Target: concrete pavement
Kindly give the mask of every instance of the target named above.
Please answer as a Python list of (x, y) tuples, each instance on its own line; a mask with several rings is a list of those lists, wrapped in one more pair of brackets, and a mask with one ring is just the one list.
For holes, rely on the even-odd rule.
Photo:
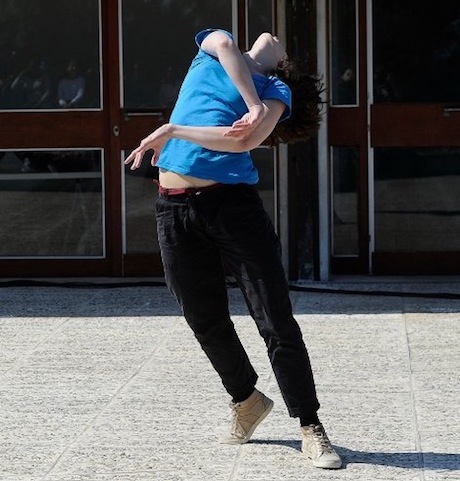
[[(260, 481), (341, 480), (345, 481), (402, 480), (433, 481), (460, 480), (460, 299), (436, 298), (438, 292), (460, 293), (456, 282), (421, 285), (386, 283), (380, 296), (369, 282), (361, 285), (362, 294), (347, 295), (346, 288), (357, 290), (359, 284), (314, 284), (320, 288), (337, 289), (340, 293), (291, 291), (294, 310), (309, 349), (321, 404), (320, 416), (334, 445), (345, 461), (343, 470), (323, 471), (310, 467), (301, 455), (298, 423), (288, 416), (269, 365), (262, 340), (248, 314), (238, 290), (229, 288), (234, 323), (260, 377), (258, 388), (274, 399), (276, 407), (245, 446), (218, 445), (215, 438), (229, 425), (229, 399), (165, 288), (144, 286), (75, 288), (46, 286), (0, 287), (0, 481)], [(409, 296), (423, 291), (427, 297)], [(407, 296), (387, 295), (405, 291)]]

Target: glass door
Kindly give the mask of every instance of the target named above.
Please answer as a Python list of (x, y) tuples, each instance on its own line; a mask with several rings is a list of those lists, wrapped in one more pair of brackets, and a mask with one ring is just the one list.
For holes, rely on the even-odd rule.
[(372, 247), (373, 272), (379, 274), (459, 274), (460, 268), (460, 135), (460, 8), (457, 2), (446, 0), (373, 0), (370, 4), (370, 17), (372, 48), (371, 142), (374, 157), (372, 185), (373, 193), (374, 237)]
[(328, 0), (329, 32), (329, 87), (328, 132), (330, 185), (331, 189), (330, 205), (331, 245), (331, 270), (333, 274), (364, 274), (369, 272), (369, 227), (368, 204), (368, 181), (367, 80), (366, 70), (367, 62), (365, 46), (366, 22), (365, 0)]
[(106, 132), (110, 123), (103, 80), (111, 75), (103, 69), (103, 40), (107, 22), (107, 13), (99, 0), (83, 0), (73, 3), (48, 0), (17, 0), (13, 2), (1, 2), (0, 9), (0, 204), (0, 269), (3, 276), (32, 275), (69, 275), (108, 274), (113, 245), (111, 233), (112, 223), (105, 213), (112, 208), (110, 190), (110, 158), (112, 146)]
[[(178, 0), (159, 2), (151, 0), (83, 0), (73, 3), (50, 0), (17, 0), (13, 2), (0, 2), (0, 203), (0, 275), (9, 277), (30, 276), (161, 275), (153, 206), (157, 192), (152, 183), (158, 173), (145, 162), (141, 170), (134, 172), (124, 167), (122, 161), (144, 136), (167, 121), (182, 79), (196, 50), (194, 36), (201, 28), (216, 27), (233, 31), (242, 48), (253, 38), (257, 30), (269, 30), (273, 24), (273, 0), (234, 0), (223, 3), (208, 1), (185, 3)], [(275, 150), (259, 149), (254, 155), (261, 174), (261, 190), (268, 210), (275, 219), (274, 171)]]
[(328, 4), (330, 77), (328, 122), (331, 198), (331, 267), (334, 274), (457, 274), (460, 270), (460, 189), (460, 69), (460, 9), (457, 3), (445, 0), (330, 0)]
[[(123, 160), (140, 140), (168, 119), (184, 76), (196, 51), (195, 36), (200, 30), (214, 26), (232, 31), (232, 2), (221, 3), (210, 1), (194, 2), (185, 6), (180, 0), (161, 2), (146, 0), (120, 0), (121, 12), (121, 102), (122, 114), (120, 127), (120, 137)], [(146, 158), (141, 168), (133, 172), (128, 166), (123, 166), (123, 270), (125, 275), (162, 275), (154, 212), (157, 190), (153, 182), (158, 177), (158, 169), (152, 167)]]

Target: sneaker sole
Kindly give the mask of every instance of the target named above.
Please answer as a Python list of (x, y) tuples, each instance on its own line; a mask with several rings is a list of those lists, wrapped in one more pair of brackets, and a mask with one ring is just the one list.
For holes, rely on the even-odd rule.
[(342, 460), (338, 460), (334, 462), (324, 463), (320, 463), (322, 462), (315, 461), (310, 457), (307, 456), (305, 452), (303, 452), (307, 460), (307, 463), (314, 467), (324, 469), (340, 469), (342, 466)]
[(266, 409), (254, 424), (250, 430), (245, 438), (227, 437), (223, 437), (218, 440), (220, 444), (225, 444), (238, 445), (247, 443), (250, 439), (255, 430), (259, 425), (267, 416), (271, 411), (274, 405), (274, 403), (271, 399), (267, 398), (268, 402), (268, 405)]
[(334, 463), (324, 464), (312, 461), (311, 459), (310, 461), (311, 463), (314, 467), (324, 469), (340, 469), (342, 466), (342, 462), (340, 461), (341, 462), (338, 461)]

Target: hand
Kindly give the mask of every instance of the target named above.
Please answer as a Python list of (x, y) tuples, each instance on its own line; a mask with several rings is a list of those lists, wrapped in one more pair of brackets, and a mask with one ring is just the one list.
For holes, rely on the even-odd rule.
[(257, 104), (250, 107), (248, 112), (242, 117), (238, 120), (233, 123), (231, 129), (227, 131), (224, 135), (232, 137), (239, 137), (243, 138), (250, 134), (263, 120), (265, 114), (266, 108), (263, 104)]
[(144, 154), (149, 150), (153, 148), (154, 152), (151, 161), (152, 166), (155, 166), (161, 151), (165, 144), (170, 138), (169, 132), (170, 124), (164, 124), (142, 140), (139, 146), (131, 152), (131, 154), (125, 159), (124, 164), (128, 164), (132, 163), (130, 170), (136, 170), (141, 166)]

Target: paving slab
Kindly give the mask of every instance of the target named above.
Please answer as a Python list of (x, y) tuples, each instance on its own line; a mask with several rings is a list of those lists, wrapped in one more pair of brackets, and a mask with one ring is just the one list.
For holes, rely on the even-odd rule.
[[(296, 289), (291, 292), (293, 308), (311, 356), (321, 406), (320, 416), (335, 447), (344, 459), (344, 469), (333, 471), (313, 469), (301, 454), (298, 421), (289, 418), (266, 355), (265, 347), (237, 289), (228, 289), (234, 324), (259, 375), (258, 387), (275, 401), (275, 407), (248, 444), (241, 446), (218, 445), (217, 435), (227, 429), (230, 420), (229, 399), (165, 287), (157, 286), (32, 286), (0, 287), (0, 481), (249, 481), (396, 480), (443, 481), (460, 480), (460, 438), (459, 379), (460, 299), (455, 299), (456, 287), (447, 281), (443, 283), (384, 283), (384, 295), (378, 296), (378, 285), (350, 284), (332, 284), (337, 293)], [(429, 297), (441, 292), (453, 294), (452, 298)]]

